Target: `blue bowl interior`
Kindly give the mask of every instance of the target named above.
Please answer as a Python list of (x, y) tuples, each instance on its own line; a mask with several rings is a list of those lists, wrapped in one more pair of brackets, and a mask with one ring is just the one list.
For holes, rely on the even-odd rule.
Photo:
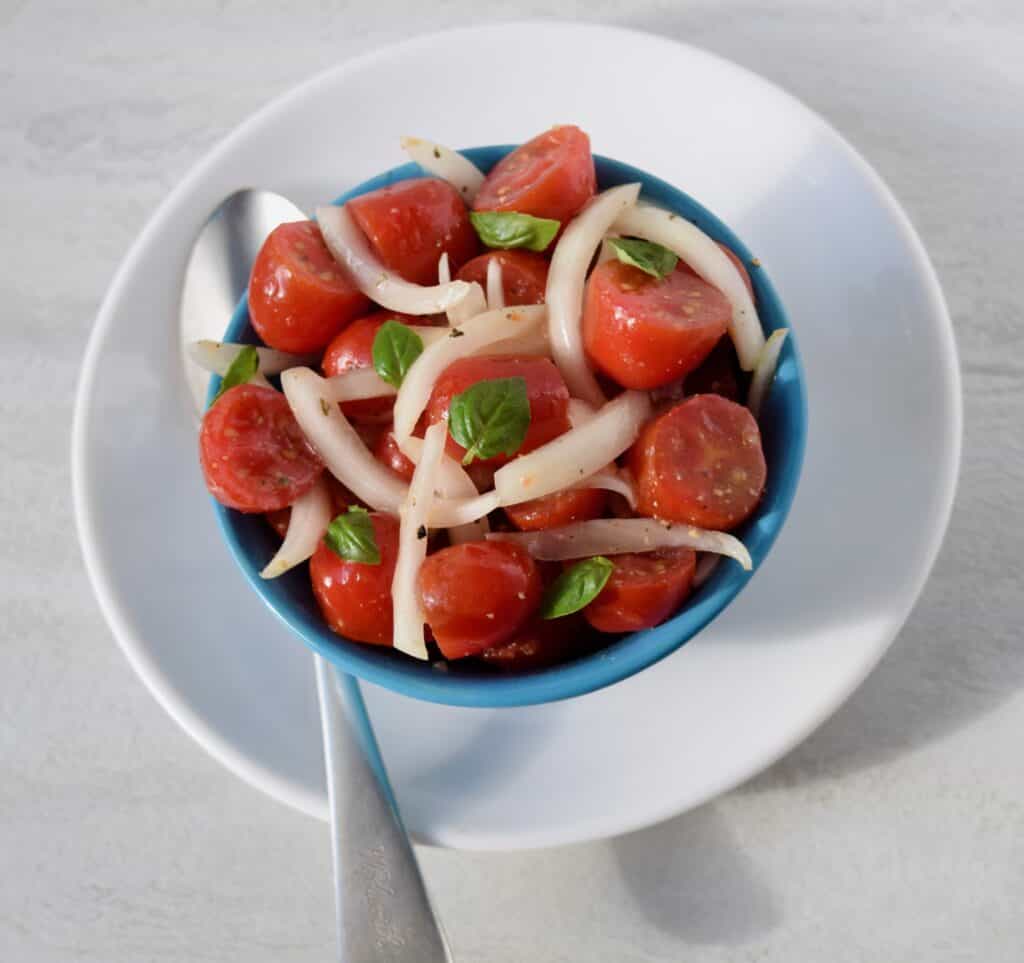
[[(671, 653), (701, 630), (739, 593), (753, 575), (726, 561), (688, 600), (683, 610), (663, 625), (620, 638), (601, 650), (561, 666), (516, 676), (502, 676), (453, 664), (441, 670), (386, 649), (349, 642), (332, 633), (322, 621), (304, 565), (277, 579), (264, 582), (257, 574), (277, 549), (277, 539), (261, 516), (245, 515), (214, 503), (221, 528), (234, 556), (246, 577), (269, 608), (312, 648), (344, 671), (407, 696), (454, 705), (494, 707), (536, 704), (579, 695), (624, 679)], [(768, 471), (766, 494), (755, 515), (736, 533), (749, 549), (756, 571), (777, 537), (793, 501), (803, 458), (807, 422), (804, 380), (794, 332), (785, 342), (774, 384), (762, 410), (761, 426)], [(682, 191), (627, 164), (596, 155), (595, 162), (600, 189), (640, 180), (644, 198), (683, 216), (738, 254), (750, 270), (760, 316), (766, 332), (788, 325), (786, 314), (767, 276), (743, 242), (718, 218)], [(423, 175), (419, 167), (411, 163), (387, 171), (337, 198), (336, 204), (397, 181)], [(233, 341), (257, 343), (244, 296), (232, 316), (224, 338)], [(511, 145), (472, 148), (463, 152), (486, 172), (512, 149)], [(215, 377), (211, 386), (211, 399), (220, 382)]]

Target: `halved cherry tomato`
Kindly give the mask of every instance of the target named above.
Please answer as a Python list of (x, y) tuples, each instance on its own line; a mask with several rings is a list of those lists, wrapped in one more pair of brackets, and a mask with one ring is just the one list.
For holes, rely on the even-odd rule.
[[(447, 420), (449, 406), (453, 397), (480, 381), (521, 376), (525, 379), (530, 408), (531, 422), (524, 441), (517, 454), (525, 454), (569, 430), (568, 409), (569, 391), (558, 369), (549, 359), (529, 356), (475, 356), (461, 359), (450, 365), (436, 381), (426, 413), (429, 424)], [(460, 461), (466, 451), (449, 436), (446, 450)], [(493, 465), (507, 463), (509, 456), (500, 455), (485, 462)]]
[(686, 395), (703, 394), (716, 394), (737, 402), (740, 395), (740, 368), (733, 344), (729, 336), (723, 336), (715, 347), (698, 367), (685, 376), (682, 388)]
[(748, 409), (717, 395), (705, 394), (692, 396), (645, 425), (630, 452), (630, 466), (634, 476), (639, 510), (644, 514), (712, 529), (728, 530), (740, 524), (752, 513), (763, 493), (766, 477), (766, 466), (757, 424)]
[[(386, 311), (377, 311), (353, 322), (336, 336), (327, 347), (320, 365), (324, 375), (330, 377), (352, 370), (373, 367), (372, 350), (374, 339), (379, 329), (386, 321), (394, 319), (406, 324), (423, 323), (418, 319)], [(392, 410), (394, 396), (343, 402), (341, 408), (346, 416), (354, 420), (379, 420)]]
[[(724, 244), (720, 242), (716, 242), (718, 246), (729, 258), (736, 267), (741, 275), (751, 297), (755, 297), (752, 281), (746, 266), (741, 258), (734, 251)], [(680, 265), (692, 273), (696, 274), (689, 265), (684, 262), (680, 261)]]
[(352, 199), (346, 206), (385, 266), (397, 272), (408, 281), (420, 284), (437, 284), (438, 264), (441, 253), (447, 250), (450, 268), (453, 273), (476, 253), (478, 246), (477, 236), (469, 220), (466, 205), (454, 187), (442, 180), (431, 178), (417, 178), (398, 182)]
[(512, 524), (520, 530), (530, 531), (562, 526), (570, 523), (598, 518), (603, 514), (606, 502), (605, 490), (590, 488), (580, 488), (561, 491), (505, 508), (505, 512)]
[(393, 471), (407, 481), (411, 481), (415, 470), (415, 465), (399, 448), (392, 431), (389, 430), (382, 432), (373, 450), (376, 458)]
[(510, 640), (487, 649), (479, 657), (489, 665), (504, 672), (520, 672), (533, 671), (564, 662), (583, 651), (593, 632), (584, 620), (577, 615), (571, 615), (563, 618), (547, 620), (535, 616)]
[(686, 374), (700, 364), (725, 332), (731, 316), (731, 305), (717, 289), (707, 284), (683, 265), (664, 278), (658, 279), (618, 260), (609, 260), (595, 267), (587, 283), (582, 327), (586, 353), (596, 368), (626, 388), (649, 389), (664, 385)]
[(696, 553), (688, 549), (669, 549), (649, 553), (616, 555), (610, 558), (615, 567), (605, 586), (595, 599), (583, 610), (585, 618), (595, 628), (603, 632), (616, 633), (637, 631), (657, 625), (673, 614), (690, 591), (696, 563)]
[(269, 387), (243, 384), (229, 389), (204, 414), (199, 437), (200, 461), (209, 492), (222, 504), (246, 513), (263, 513), (286, 507), (312, 488), (324, 468), (320, 458), (307, 442), (283, 395)]
[(507, 306), (537, 304), (544, 302), (549, 262), (542, 255), (522, 250), (492, 251), (474, 258), (465, 264), (457, 273), (457, 280), (478, 283), (486, 289), (486, 279), (489, 262), (493, 260), (501, 264), (504, 299)]
[(519, 147), (504, 158), (491, 170), (476, 197), (473, 206), (475, 211), (513, 211), (566, 222), (573, 217), (596, 192), (596, 175), (588, 136), (577, 127), (569, 125), (552, 128)]
[(310, 220), (279, 225), (266, 239), (254, 263), (248, 289), (249, 312), (253, 327), (264, 343), (279, 350), (297, 353), (312, 353), (322, 350), (335, 335), (354, 318), (368, 309), (369, 302), (329, 252), (315, 223)]
[(373, 512), (370, 516), (381, 557), (380, 565), (343, 560), (322, 541), (310, 561), (310, 574), (313, 592), (325, 620), (332, 631), (358, 642), (388, 646), (392, 645), (393, 623), (391, 588), (398, 548), (399, 526), (398, 521), (389, 515)]
[[(328, 472), (323, 476), (326, 480), (331, 499), (332, 511), (334, 515), (344, 512), (349, 505), (356, 503), (355, 497), (334, 477)], [(266, 513), (265, 517), (269, 525), (282, 539), (285, 537), (290, 520), (291, 508), (284, 508)]]
[(419, 584), (422, 604), (428, 624), (445, 658), (454, 659), (475, 655), (513, 638), (524, 625), (539, 605), (542, 589), (539, 572), (531, 556), (521, 546), (500, 542), (469, 542), (446, 548), (428, 556), (420, 569)]

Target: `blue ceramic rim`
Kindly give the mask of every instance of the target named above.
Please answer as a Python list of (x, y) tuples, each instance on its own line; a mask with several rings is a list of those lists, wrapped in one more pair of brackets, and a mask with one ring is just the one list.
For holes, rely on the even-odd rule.
[[(766, 494), (754, 515), (736, 533), (748, 547), (754, 564), (750, 573), (728, 560), (688, 599), (685, 608), (662, 625), (623, 637), (603, 649), (566, 664), (522, 675), (445, 672), (380, 647), (363, 646), (336, 635), (327, 628), (314, 604), (300, 604), (290, 589), (312, 596), (304, 566), (274, 581), (263, 581), (258, 574), (273, 552), (270, 529), (261, 516), (242, 514), (213, 501), (218, 522), (236, 563), (265, 604), (307, 645), (343, 671), (406, 696), (449, 705), (494, 708), (540, 704), (583, 695), (622, 680), (655, 663), (681, 647), (711, 622), (746, 586), (770, 551), (789, 513), (797, 489), (806, 445), (807, 405), (803, 370), (795, 335), (791, 329), (780, 357), (776, 379), (762, 409), (762, 428), (768, 464)], [(595, 163), (600, 189), (639, 180), (644, 198), (678, 213), (733, 250), (747, 265), (754, 287), (759, 313), (766, 333), (789, 324), (783, 306), (763, 267), (730, 228), (686, 193), (656, 177), (624, 163), (595, 154)], [(338, 204), (400, 180), (423, 176), (420, 166), (410, 162), (367, 180), (334, 200)], [(223, 340), (255, 342), (244, 295), (230, 321)], [(518, 145), (495, 145), (461, 151), (485, 172)], [(208, 401), (215, 395), (221, 379), (213, 377)]]

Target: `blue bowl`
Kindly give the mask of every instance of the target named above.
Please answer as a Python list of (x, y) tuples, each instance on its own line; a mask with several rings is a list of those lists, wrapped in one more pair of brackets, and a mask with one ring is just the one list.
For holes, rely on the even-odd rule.
[[(749, 574), (732, 561), (721, 564), (674, 618), (654, 628), (620, 638), (599, 651), (563, 665), (526, 674), (505, 677), (452, 664), (443, 671), (387, 649), (350, 642), (330, 632), (320, 615), (304, 565), (275, 580), (263, 581), (258, 574), (277, 548), (277, 539), (261, 516), (245, 515), (215, 503), (218, 520), (236, 561), (262, 600), (305, 643), (343, 671), (407, 696), (459, 706), (504, 707), (545, 703), (580, 695), (625, 679), (678, 649), (716, 617), (740, 592), (764, 560), (783, 525), (795, 495), (804, 453), (807, 421), (805, 384), (797, 346), (792, 331), (785, 343), (774, 384), (762, 409), (761, 426), (768, 471), (765, 495), (756, 512), (737, 533), (750, 551), (755, 569)], [(760, 316), (766, 333), (789, 324), (769, 278), (740, 239), (714, 215), (682, 191), (627, 164), (596, 155), (597, 178), (601, 189), (628, 182), (642, 182), (644, 198), (678, 213), (736, 252), (750, 270)], [(336, 204), (403, 179), (423, 176), (419, 166), (409, 163), (386, 172), (341, 195)], [(225, 340), (256, 343), (244, 296), (225, 333)], [(473, 148), (463, 152), (486, 172), (513, 149), (511, 145)], [(220, 383), (215, 377), (210, 398)]]

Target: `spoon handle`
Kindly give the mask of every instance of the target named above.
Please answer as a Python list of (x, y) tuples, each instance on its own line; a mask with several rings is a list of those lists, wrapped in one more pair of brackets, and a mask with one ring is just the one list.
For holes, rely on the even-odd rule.
[(320, 703), (330, 810), (339, 954), (339, 963), (451, 963), (451, 954), (433, 911), (410, 843), (406, 835), (356, 679), (340, 673), (318, 655), (314, 656)]

